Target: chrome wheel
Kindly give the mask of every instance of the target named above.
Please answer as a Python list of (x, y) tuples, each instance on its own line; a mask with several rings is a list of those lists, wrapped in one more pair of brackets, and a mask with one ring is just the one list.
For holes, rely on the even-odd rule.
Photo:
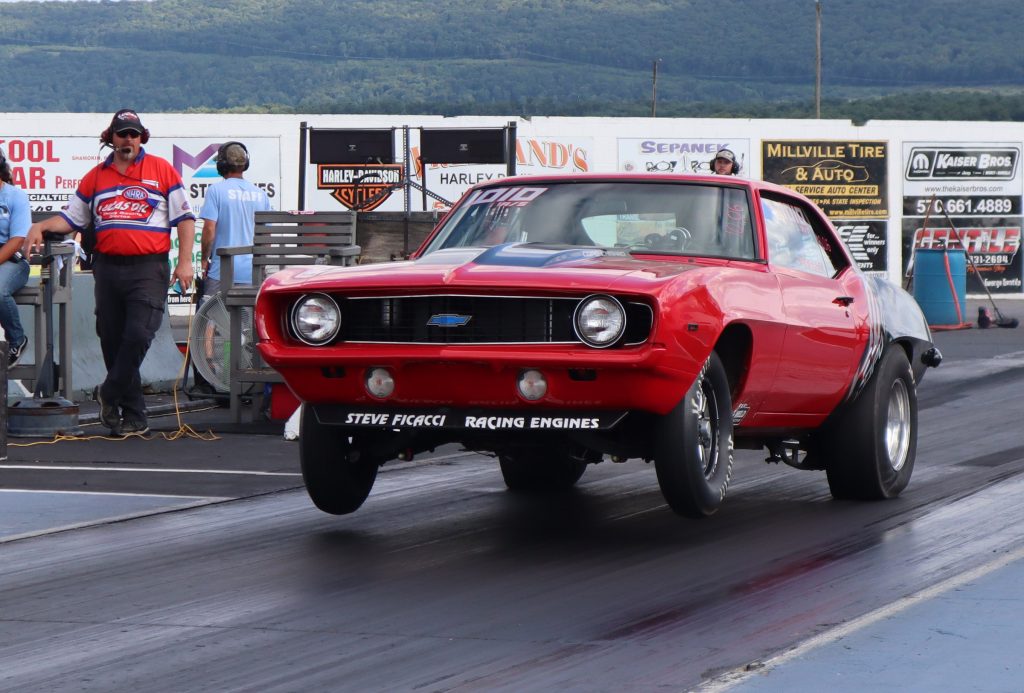
[(705, 479), (711, 478), (715, 473), (719, 458), (717, 444), (718, 423), (717, 412), (717, 401), (714, 390), (706, 378), (702, 378), (700, 387), (695, 393), (692, 403), (692, 414), (696, 420), (696, 453), (702, 467)]
[(907, 455), (910, 445), (911, 432), (910, 413), (910, 397), (905, 381), (898, 379), (893, 382), (889, 398), (887, 419), (885, 431), (885, 442), (890, 464), (895, 471), (901, 470), (907, 460)]

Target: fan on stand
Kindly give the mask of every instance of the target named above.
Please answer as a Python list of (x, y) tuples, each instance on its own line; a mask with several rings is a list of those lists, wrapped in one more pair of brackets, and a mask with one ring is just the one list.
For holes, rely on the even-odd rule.
[(252, 312), (251, 308), (242, 308), (241, 344), (232, 345), (230, 341), (230, 316), (224, 304), (222, 295), (218, 293), (204, 301), (197, 311), (193, 319), (189, 340), (189, 356), (197, 371), (219, 395), (227, 395), (230, 391), (230, 357), (232, 348), (240, 350), (239, 364), (241, 368), (251, 368), (253, 364), (255, 343), (253, 337)]

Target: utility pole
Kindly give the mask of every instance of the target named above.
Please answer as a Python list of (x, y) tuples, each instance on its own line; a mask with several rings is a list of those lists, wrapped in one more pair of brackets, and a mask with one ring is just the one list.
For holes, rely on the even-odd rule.
[(816, 73), (815, 96), (815, 110), (817, 119), (821, 119), (821, 79), (822, 67), (821, 44), (821, 4), (820, 0), (816, 0)]
[(659, 58), (653, 60), (652, 93), (651, 118), (656, 117), (657, 95), (657, 83), (658, 65), (663, 59)]

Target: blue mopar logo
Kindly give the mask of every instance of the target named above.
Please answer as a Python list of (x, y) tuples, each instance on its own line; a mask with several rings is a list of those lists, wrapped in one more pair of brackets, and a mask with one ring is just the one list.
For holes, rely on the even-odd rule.
[(427, 322), (427, 326), (444, 327), (460, 327), (464, 326), (471, 320), (472, 316), (468, 315), (450, 314), (434, 314)]

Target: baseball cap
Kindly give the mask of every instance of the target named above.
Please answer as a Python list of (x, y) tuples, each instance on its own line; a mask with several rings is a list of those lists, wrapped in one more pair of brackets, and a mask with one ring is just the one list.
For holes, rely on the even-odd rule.
[(248, 157), (246, 151), (242, 145), (237, 143), (233, 143), (225, 147), (221, 161), (232, 167), (236, 167), (245, 166), (248, 162)]
[(122, 109), (115, 113), (111, 122), (111, 132), (117, 132), (130, 129), (142, 133), (145, 129), (138, 114), (134, 110), (128, 109)]
[(719, 159), (719, 158), (727, 160), (731, 162), (735, 162), (735, 155), (731, 150), (727, 149), (721, 149), (715, 154), (715, 159)]

